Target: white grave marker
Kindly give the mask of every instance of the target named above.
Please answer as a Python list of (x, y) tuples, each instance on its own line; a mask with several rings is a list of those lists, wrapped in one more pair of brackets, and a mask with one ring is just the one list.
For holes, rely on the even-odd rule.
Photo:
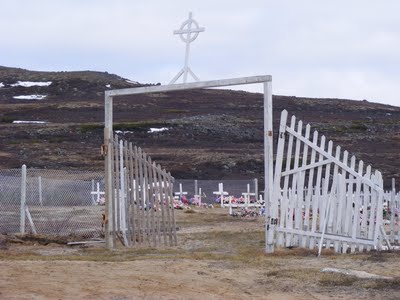
[(179, 192), (175, 192), (174, 195), (179, 197), (179, 200), (183, 199), (182, 198), (182, 196), (187, 195), (187, 192), (183, 192), (182, 184), (179, 184)]
[(224, 191), (223, 188), (223, 183), (219, 183), (218, 188), (219, 186), (219, 190), (215, 192), (212, 193), (218, 196), (220, 196), (220, 202), (222, 209), (224, 206), (224, 195), (228, 196), (229, 195), (228, 192)]

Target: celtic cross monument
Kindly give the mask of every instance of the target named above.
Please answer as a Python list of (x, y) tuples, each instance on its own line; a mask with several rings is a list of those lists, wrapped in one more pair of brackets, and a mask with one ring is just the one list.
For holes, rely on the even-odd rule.
[(192, 18), (192, 14), (190, 11), (188, 20), (182, 23), (180, 29), (173, 32), (175, 34), (179, 34), (181, 39), (186, 45), (185, 57), (184, 66), (178, 73), (171, 81), (170, 84), (174, 84), (183, 74), (183, 83), (186, 83), (188, 75), (189, 73), (197, 82), (199, 79), (193, 72), (188, 65), (189, 57), (190, 43), (194, 41), (198, 37), (199, 33), (205, 31), (205, 27), (199, 27), (198, 23)]

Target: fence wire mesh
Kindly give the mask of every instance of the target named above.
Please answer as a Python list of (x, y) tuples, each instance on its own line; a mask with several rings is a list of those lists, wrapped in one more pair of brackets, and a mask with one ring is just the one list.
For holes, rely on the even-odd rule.
[[(104, 174), (100, 172), (66, 171), (60, 170), (48, 170), (28, 169), (26, 179), (26, 207), (25, 211), (26, 219), (24, 231), (28, 233), (34, 233), (48, 235), (75, 235), (81, 237), (97, 237), (101, 235), (102, 227), (102, 214), (105, 206), (98, 205), (96, 192), (97, 182), (104, 192)], [(22, 173), (20, 169), (0, 170), (0, 233), (14, 233), (21, 232), (21, 179)]]
[[(58, 236), (64, 236), (71, 235), (89, 238), (102, 236), (102, 214), (104, 210), (104, 173), (88, 171), (74, 171), (39, 169), (27, 169), (26, 184), (26, 203), (24, 232)], [(21, 233), (21, 194), (22, 174), (21, 169), (12, 169), (8, 170), (0, 170), (0, 233)], [(254, 180), (197, 180), (188, 179), (174, 181), (174, 192), (178, 193), (182, 184), (182, 191), (187, 193), (186, 197), (190, 199), (196, 194), (195, 188), (197, 187), (197, 194), (201, 188), (202, 202), (212, 204), (219, 197), (213, 193), (218, 191), (218, 184), (223, 183), (224, 191), (239, 198), (249, 187), (252, 193), (257, 188)]]

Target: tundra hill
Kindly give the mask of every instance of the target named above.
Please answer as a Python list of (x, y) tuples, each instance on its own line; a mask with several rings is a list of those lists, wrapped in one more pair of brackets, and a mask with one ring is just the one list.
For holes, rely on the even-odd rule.
[[(206, 89), (119, 97), (114, 99), (114, 125), (119, 135), (141, 147), (156, 161), (171, 172), (176, 178), (227, 179), (262, 178), (263, 170), (263, 98), (261, 94), (219, 89)], [(103, 137), (104, 105), (104, 90), (140, 86), (144, 85), (107, 73), (87, 71), (77, 72), (39, 72), (13, 68), (0, 67), (0, 140), (0, 168), (18, 168), (24, 163), (30, 167), (41, 168), (102, 170), (104, 161), (100, 154), (100, 147)], [(317, 99), (274, 95), (274, 129), (278, 128), (280, 113), (283, 109), (307, 123), (338, 145), (366, 163), (382, 171), (388, 188), (392, 176), (399, 179), (400, 155), (400, 107), (360, 101), (336, 99)], [(31, 121), (45, 121), (47, 124), (13, 124), (16, 120)], [(168, 128), (162, 131), (151, 132), (150, 128)]]

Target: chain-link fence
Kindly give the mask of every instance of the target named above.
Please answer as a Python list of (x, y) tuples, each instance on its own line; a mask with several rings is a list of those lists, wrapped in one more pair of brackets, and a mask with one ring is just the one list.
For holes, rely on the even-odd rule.
[[(28, 232), (49, 235), (73, 235), (85, 237), (97, 237), (101, 234), (102, 226), (102, 214), (105, 206), (98, 205), (98, 201), (103, 195), (97, 191), (97, 185), (100, 191), (104, 191), (103, 173), (99, 172), (28, 169), (26, 173), (26, 183), (23, 187), (22, 172), (20, 168), (10, 170), (0, 170), (0, 233), (7, 233)], [(23, 193), (27, 197), (22, 197)]]
[[(0, 170), (0, 233), (18, 233), (22, 232), (61, 236), (72, 235), (79, 237), (100, 237), (102, 230), (102, 214), (104, 210), (104, 173), (100, 172), (35, 169), (27, 169), (26, 174), (26, 183), (23, 190), (23, 173), (21, 169), (12, 169), (10, 170)], [(174, 180), (174, 193), (180, 193), (180, 186), (188, 200), (201, 191), (202, 203), (214, 203), (219, 196), (213, 192), (219, 192), (219, 183), (223, 183), (223, 190), (229, 194), (238, 197), (247, 192), (255, 193), (258, 189), (256, 180)], [(23, 204), (21, 198), (25, 199)]]

